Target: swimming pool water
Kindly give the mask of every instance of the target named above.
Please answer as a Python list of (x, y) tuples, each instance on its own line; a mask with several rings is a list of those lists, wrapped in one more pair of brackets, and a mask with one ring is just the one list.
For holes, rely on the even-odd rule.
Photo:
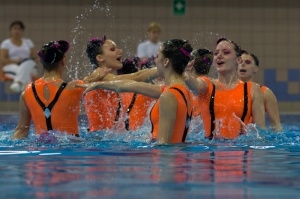
[(39, 142), (39, 138), (31, 133), (28, 139), (21, 141), (16, 141), (10, 139), (18, 119), (17, 115), (0, 115), (0, 126), (0, 198), (139, 198), (300, 198), (300, 115), (283, 115), (282, 120), (284, 132), (279, 135), (268, 131), (259, 132), (259, 136), (254, 132), (233, 141), (208, 141), (202, 138), (204, 133), (190, 134), (186, 144), (170, 145), (156, 145), (149, 142), (148, 127), (127, 134), (111, 133), (92, 135), (86, 133), (86, 120), (83, 116), (80, 123), (82, 138), (70, 141), (66, 135), (55, 136), (56, 140)]

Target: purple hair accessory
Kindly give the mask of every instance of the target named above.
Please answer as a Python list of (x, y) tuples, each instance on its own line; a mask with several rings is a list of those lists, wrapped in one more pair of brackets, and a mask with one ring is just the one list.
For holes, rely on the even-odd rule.
[(202, 59), (202, 61), (206, 64), (210, 63), (209, 62), (209, 59), (208, 61), (207, 57), (204, 56)]
[(100, 38), (96, 37), (89, 40), (89, 42), (100, 42), (100, 46), (102, 46), (104, 43), (106, 39), (106, 36), (104, 35)]
[(203, 57), (202, 60), (206, 65), (211, 64), (211, 60), (206, 57)]
[(188, 57), (190, 57), (190, 53), (186, 51), (182, 46), (180, 49), (180, 50), (182, 53)]
[(90, 38), (89, 42), (96, 42), (100, 40), (98, 37), (95, 37), (91, 39)]
[(153, 56), (151, 56), (151, 57), (142, 61), (141, 62), (141, 69), (143, 69), (155, 67), (155, 60), (154, 62), (155, 57)]
[(60, 45), (56, 40), (53, 44), (56, 49), (57, 49), (61, 46)]
[(129, 64), (130, 63), (134, 63), (134, 60), (129, 58), (127, 59), (126, 60), (125, 58), (124, 63)]
[(38, 53), (37, 53), (41, 60), (44, 61), (45, 58), (43, 54), (39, 51)]
[(103, 45), (106, 39), (106, 35), (103, 35), (100, 40), (101, 41), (101, 45)]

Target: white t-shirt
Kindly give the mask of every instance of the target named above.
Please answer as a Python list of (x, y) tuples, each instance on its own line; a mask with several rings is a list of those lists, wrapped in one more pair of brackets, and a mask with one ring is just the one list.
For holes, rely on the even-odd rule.
[(151, 58), (152, 56), (156, 56), (159, 48), (162, 44), (162, 42), (160, 42), (160, 41), (155, 44), (148, 40), (144, 42), (143, 42), (138, 45), (137, 52), (137, 56), (141, 58), (144, 57)]
[(13, 60), (17, 60), (21, 58), (21, 59), (30, 58), (31, 52), (31, 50), (34, 46), (33, 42), (29, 39), (25, 38), (22, 39), (22, 44), (21, 46), (17, 46), (12, 43), (10, 39), (5, 39), (1, 44), (1, 49), (5, 49), (9, 51), (8, 52), (9, 59)]

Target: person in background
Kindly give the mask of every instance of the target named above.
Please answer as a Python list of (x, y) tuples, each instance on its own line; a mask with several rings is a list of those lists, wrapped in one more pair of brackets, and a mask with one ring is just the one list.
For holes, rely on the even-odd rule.
[(139, 44), (138, 43), (137, 52), (137, 57), (138, 57), (142, 60), (149, 58), (150, 58), (157, 55), (158, 50), (162, 43), (163, 42), (159, 41), (159, 37), (161, 33), (161, 27), (158, 23), (154, 22), (153, 22), (149, 24), (147, 32), (148, 39), (145, 41)]
[(77, 84), (88, 83), (99, 80), (105, 76), (108, 71), (102, 71), (102, 75), (99, 75), (100, 71), (99, 69), (98, 72), (86, 77), (83, 81), (79, 80), (72, 81), (67, 83), (63, 81), (62, 77), (64, 72), (67, 67), (67, 56), (66, 54), (69, 48), (69, 42), (62, 40), (57, 41), (52, 41), (42, 46), (41, 50), (37, 53), (44, 68), (44, 73), (42, 77), (37, 80), (30, 83), (26, 86), (25, 90), (21, 93), (19, 103), (19, 121), (14, 133), (13, 138), (18, 139), (26, 138), (29, 132), (31, 119), (33, 121), (36, 133), (40, 135), (46, 134), (51, 130), (76, 136), (79, 137), (78, 123), (78, 119), (80, 108), (80, 103), (84, 89), (76, 87)]
[[(200, 48), (200, 49), (193, 50), (191, 54), (191, 60), (188, 65), (186, 70), (191, 72), (192, 75), (196, 78), (201, 78), (209, 80), (208, 76), (213, 60), (213, 52), (209, 50), (204, 48)], [(199, 133), (203, 128), (203, 123), (201, 114), (201, 110), (206, 108), (209, 104), (209, 102), (202, 100), (198, 100), (198, 96), (193, 96), (193, 115), (192, 119), (190, 132), (192, 132)]]
[(192, 48), (188, 41), (179, 39), (174, 39), (164, 42), (158, 51), (158, 54), (155, 60), (155, 64), (157, 68), (157, 76), (165, 80), (165, 85), (161, 87), (159, 85), (129, 80), (96, 82), (91, 84), (83, 85), (82, 86), (87, 88), (85, 92), (86, 95), (99, 89), (104, 89), (113, 90), (119, 92), (132, 92), (142, 94), (146, 96), (158, 99), (150, 112), (150, 118), (152, 125), (152, 139), (162, 144), (169, 143), (180, 143), (185, 142), (188, 132), (190, 124), (192, 113), (191, 93), (185, 83), (182, 75), (190, 59), (190, 54)]
[(5, 80), (14, 80), (10, 86), (10, 90), (17, 93), (22, 91), (27, 84), (34, 79), (37, 79), (37, 68), (36, 70), (37, 62), (37, 58), (33, 42), (28, 38), (23, 38), (25, 27), (22, 21), (13, 21), (10, 26), (10, 37), (2, 41), (0, 49), (0, 58), (2, 69), (2, 74), (3, 72), (2, 79)]
[[(263, 94), (264, 104), (265, 110), (269, 117), (271, 126), (274, 130), (278, 132), (282, 131), (282, 127), (281, 125), (280, 118), (276, 96), (274, 94), (271, 89), (265, 86), (260, 86), (261, 90)], [(253, 81), (253, 76), (258, 72), (259, 68), (259, 59), (253, 54), (246, 51), (242, 51), (242, 57), (241, 55), (242, 61), (238, 67), (238, 74), (240, 79), (245, 82)]]
[(187, 71), (184, 76), (187, 84), (196, 96), (198, 96), (198, 100), (206, 102), (207, 104), (206, 108), (201, 110), (201, 113), (204, 125), (205, 137), (209, 139), (217, 138), (218, 139), (234, 139), (245, 132), (244, 126), (250, 123), (252, 117), (254, 123), (258, 125), (261, 129), (265, 129), (265, 120), (263, 104), (263, 98), (259, 86), (250, 82), (245, 83), (238, 79), (237, 69), (238, 65), (241, 61), (241, 50), (239, 45), (232, 41), (226, 38), (220, 38), (217, 42), (216, 48), (214, 52), (213, 62), (216, 68), (219, 78), (211, 80), (206, 78), (196, 78), (191, 72)]
[[(106, 130), (112, 130), (120, 132), (126, 132), (124, 123), (128, 106), (126, 105), (127, 99), (127, 93), (122, 93), (120, 94), (116, 92), (103, 89), (99, 89), (88, 93), (84, 96), (84, 104), (89, 126), (88, 129), (89, 132), (94, 132)], [(156, 77), (156, 68), (151, 68), (128, 74), (117, 75), (117, 70), (119, 70), (123, 67), (122, 58), (122, 50), (118, 48), (115, 42), (105, 36), (100, 38), (96, 37), (88, 41), (86, 51), (88, 58), (89, 58), (95, 73), (99, 70), (109, 69), (110, 71), (103, 79), (103, 81), (107, 81), (127, 79), (138, 81), (149, 82)]]

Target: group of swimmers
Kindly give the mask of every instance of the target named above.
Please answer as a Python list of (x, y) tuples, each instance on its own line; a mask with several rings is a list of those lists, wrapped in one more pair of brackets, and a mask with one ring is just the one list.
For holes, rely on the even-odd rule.
[[(103, 37), (90, 39), (87, 44), (86, 53), (93, 67), (93, 72), (82, 80), (77, 80), (66, 83), (62, 77), (67, 64), (67, 52), (69, 48), (69, 43), (63, 40), (50, 42), (42, 46), (38, 54), (45, 71), (41, 78), (27, 85), (25, 89), (20, 96), (20, 118), (13, 137), (19, 140), (28, 136), (32, 119), (37, 134), (47, 133), (50, 129), (79, 137), (78, 118), (82, 96), (88, 120), (88, 129), (90, 133), (106, 130), (124, 132), (135, 130), (142, 126), (146, 117), (150, 117), (152, 140), (162, 144), (167, 143), (178, 143), (185, 142), (191, 122), (195, 118), (199, 117), (203, 120), (205, 137), (209, 139), (236, 139), (239, 135), (247, 133), (247, 124), (254, 123), (261, 129), (265, 129), (265, 110), (269, 114), (272, 128), (276, 131), (281, 131), (281, 127), (276, 99), (272, 91), (251, 81), (253, 76), (258, 69), (258, 60), (256, 56), (241, 49), (236, 43), (226, 38), (219, 39), (214, 52), (207, 49), (194, 50), (188, 40), (176, 39), (168, 40), (161, 45), (155, 59), (139, 60), (139, 58), (122, 60), (122, 50), (118, 48), (113, 40)], [(218, 75), (216, 79), (207, 77), (211, 65), (215, 65)]]

